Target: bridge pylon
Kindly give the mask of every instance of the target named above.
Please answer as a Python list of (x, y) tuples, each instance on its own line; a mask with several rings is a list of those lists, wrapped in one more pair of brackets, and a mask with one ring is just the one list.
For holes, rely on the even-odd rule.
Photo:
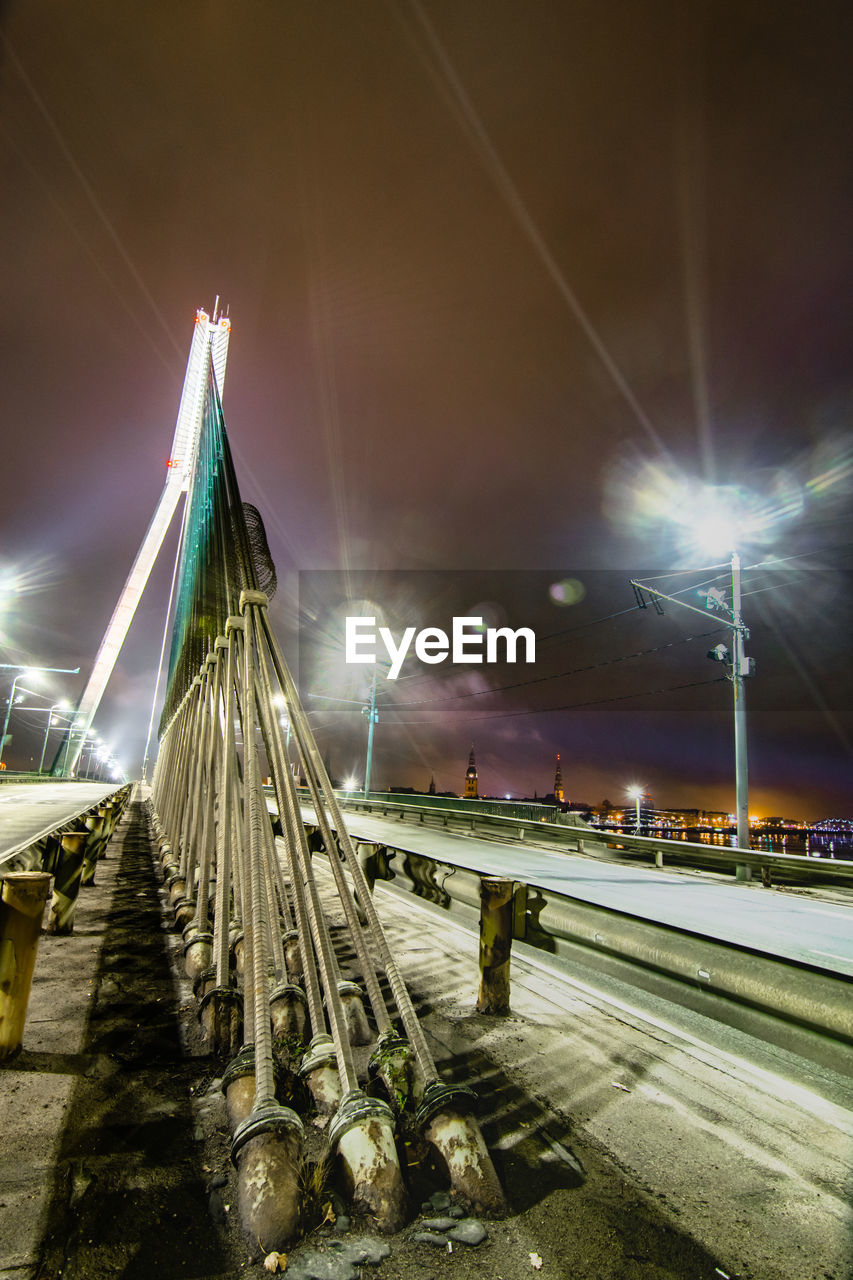
[(221, 396), (225, 377), (231, 322), (227, 316), (218, 316), (215, 304), (212, 318), (203, 308), (197, 311), (165, 483), (153, 515), (100, 645), (90, 677), (62, 740), (51, 769), (52, 776), (73, 777), (81, 752), (153, 567), (182, 496), (189, 490), (197, 456), (204, 404), (211, 369)]

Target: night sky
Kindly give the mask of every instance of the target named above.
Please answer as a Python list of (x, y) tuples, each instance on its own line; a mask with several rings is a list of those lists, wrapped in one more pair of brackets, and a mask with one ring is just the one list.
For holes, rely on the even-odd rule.
[[(683, 482), (726, 485), (733, 505), (750, 493), (771, 518), (743, 554), (746, 565), (744, 606), (758, 670), (748, 686), (752, 812), (812, 818), (853, 814), (850, 545), (853, 484), (853, 239), (853, 11), (848, 3), (643, 0), (276, 0), (127, 4), (33, 0), (0, 6), (0, 240), (3, 479), (0, 569), (18, 589), (0, 605), (0, 660), (84, 669), (42, 686), (52, 700), (79, 692), (162, 487), (196, 309), (220, 297), (234, 323), (223, 402), (243, 495), (262, 510), (281, 585), (272, 609), (287, 649), (313, 686), (298, 609), (325, 569), (328, 584), (440, 626), (455, 608), (481, 604), (546, 638), (535, 670), (446, 671), (383, 691), (374, 782), (460, 790), (472, 741), (486, 793), (550, 791), (557, 750), (570, 799), (622, 803), (627, 785), (643, 783), (659, 805), (734, 808), (730, 691), (705, 655), (718, 614), (634, 612), (629, 579), (689, 570), (658, 585), (680, 591), (714, 576), (671, 515)], [(95, 723), (131, 775), (140, 770), (177, 532), (171, 534)], [(326, 706), (315, 724), (336, 773), (363, 772), (365, 725), (356, 708)], [(38, 760), (45, 716), (13, 713), (10, 768)], [(581, 584), (573, 603), (555, 603), (549, 587), (568, 578)], [(538, 685), (483, 693), (536, 675)]]

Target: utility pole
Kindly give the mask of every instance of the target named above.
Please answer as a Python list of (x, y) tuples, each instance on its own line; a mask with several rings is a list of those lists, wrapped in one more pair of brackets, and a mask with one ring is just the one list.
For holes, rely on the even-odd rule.
[[(722, 589), (710, 589), (705, 593), (706, 605), (704, 610), (662, 592), (639, 581), (631, 580), (639, 607), (647, 608), (644, 593), (652, 597), (658, 611), (662, 612), (658, 600), (665, 600), (706, 617), (708, 610), (720, 610), (725, 616), (720, 620), (732, 631), (732, 646), (731, 653), (726, 645), (718, 645), (707, 654), (714, 661), (730, 664), (728, 678), (732, 686), (733, 696), (736, 802), (735, 807), (737, 847), (748, 851), (750, 847), (748, 788), (747, 733), (744, 679), (754, 672), (754, 660), (745, 654), (745, 642), (750, 637), (742, 615), (741, 562), (739, 553), (732, 550), (730, 564), (732, 597), (730, 606), (725, 602)], [(747, 863), (737, 867), (738, 879), (746, 880), (750, 879), (750, 869)]]
[(365, 800), (369, 797), (373, 747), (374, 726), (378, 721), (378, 713), (376, 709), (376, 675), (374, 670), (370, 691), (370, 703), (362, 708), (362, 714), (368, 715), (368, 736), (364, 785), (364, 794)]
[(741, 563), (739, 554), (735, 551), (731, 560), (733, 644), (731, 680), (733, 692), (736, 789), (736, 810), (737, 846), (749, 850), (748, 773), (746, 715), (744, 676), (751, 674), (752, 660), (745, 656), (744, 645), (749, 633), (742, 622)]

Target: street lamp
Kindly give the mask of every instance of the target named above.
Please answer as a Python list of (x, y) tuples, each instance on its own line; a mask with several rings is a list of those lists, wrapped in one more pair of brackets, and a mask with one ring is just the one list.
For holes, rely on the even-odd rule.
[(636, 815), (636, 834), (640, 834), (641, 824), (641, 800), (644, 793), (642, 788), (637, 786), (633, 786), (627, 789), (627, 794), (629, 798), (635, 801)]
[(14, 677), (7, 707), (2, 736), (0, 736), (0, 763), (2, 763), (2, 755), (5, 744), (14, 693), (18, 680), (33, 676), (37, 673), (47, 672), (56, 673), (78, 674), (80, 670), (79, 665), (76, 669), (57, 668), (42, 666), (23, 666), (22, 664), (0, 663), (0, 669), (11, 669), (16, 670), (20, 673)]
[(645, 608), (643, 592), (657, 600), (665, 600), (705, 616), (710, 609), (722, 613), (721, 621), (732, 633), (731, 653), (725, 644), (717, 646), (707, 654), (712, 660), (728, 664), (733, 694), (737, 847), (749, 850), (748, 775), (746, 713), (744, 679), (754, 672), (754, 661), (745, 654), (745, 642), (750, 636), (742, 617), (741, 558), (736, 544), (763, 534), (771, 523), (771, 515), (754, 510), (731, 489), (705, 485), (692, 488), (684, 484), (674, 490), (670, 504), (660, 507), (682, 530), (687, 540), (700, 551), (727, 555), (725, 566), (730, 570), (731, 604), (727, 604), (723, 590), (714, 587), (704, 592), (706, 603), (704, 610), (633, 579), (639, 605)]
[(0, 737), (0, 763), (2, 763), (3, 750), (5, 746), (12, 706), (15, 700), (15, 692), (19, 681), (34, 676), (39, 669), (27, 669), (19, 672), (13, 679), (6, 711), (2, 737)]
[(48, 719), (44, 736), (38, 771), (39, 775), (42, 775), (49, 733), (52, 726), (53, 714), (56, 711), (64, 711), (69, 708), (69, 704), (66, 699), (60, 702), (51, 706), (48, 711)]
[(85, 736), (80, 749), (80, 757), (86, 751), (88, 751), (88, 757), (85, 770), (82, 776), (88, 781), (90, 777), (90, 771), (93, 757), (97, 748), (100, 744), (100, 738), (98, 734), (91, 737)]
[(369, 695), (369, 702), (365, 704), (355, 700), (340, 698), (308, 692), (308, 696), (324, 700), (361, 706), (362, 715), (368, 716), (368, 737), (363, 794), (366, 799), (369, 795), (370, 779), (372, 763), (374, 726), (378, 721), (378, 711), (376, 707), (376, 678), (374, 674)]
[(371, 683), (369, 704), (362, 707), (362, 714), (368, 716), (368, 738), (365, 771), (364, 788), (364, 799), (369, 798), (373, 748), (374, 727), (378, 720), (378, 712), (376, 708), (376, 676), (375, 671)]

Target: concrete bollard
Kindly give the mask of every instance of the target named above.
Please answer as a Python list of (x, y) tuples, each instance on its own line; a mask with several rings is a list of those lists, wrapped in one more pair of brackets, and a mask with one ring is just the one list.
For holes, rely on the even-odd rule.
[(350, 981), (339, 981), (337, 986), (346, 1022), (349, 1040), (353, 1046), (369, 1044), (373, 1038), (364, 1008), (363, 1001), (363, 994), (358, 984)]
[(28, 1002), (45, 904), (49, 890), (51, 877), (45, 872), (19, 872), (6, 874), (0, 881), (0, 1060), (7, 1058), (21, 1047)]
[(341, 1162), (356, 1212), (370, 1214), (381, 1231), (391, 1233), (400, 1229), (405, 1221), (406, 1195), (398, 1160), (394, 1135), (394, 1116), (388, 1104), (377, 1098), (371, 1098), (359, 1090), (348, 1093), (343, 1099), (329, 1127), (329, 1143)]
[(478, 1012), (488, 1014), (508, 1013), (510, 1005), (510, 954), (512, 941), (514, 881), (493, 877), (483, 876), (480, 881), (481, 887), (480, 939), (479, 954), (480, 982), (476, 1008)]
[(73, 932), (74, 918), (83, 869), (88, 832), (63, 832), (60, 843), (60, 850), (54, 875), (53, 892), (45, 932), (51, 935), (68, 935)]
[(507, 1208), (503, 1191), (476, 1121), (470, 1113), (476, 1098), (472, 1091), (464, 1087), (447, 1085), (434, 1080), (425, 1090), (424, 1099), (416, 1115), (416, 1123), (445, 1166), (451, 1185), (471, 1206), (475, 1213), (501, 1213)]
[(417, 1096), (419, 1079), (416, 1071), (414, 1054), (408, 1041), (398, 1036), (393, 1031), (380, 1037), (368, 1064), (368, 1078), (373, 1081), (379, 1080), (393, 1110), (399, 1115), (411, 1100), (418, 1104), (422, 1099)]
[(324, 1115), (332, 1114), (337, 1108), (340, 1102), (342, 1091), (333, 1042), (328, 1033), (320, 1033), (313, 1037), (298, 1069), (298, 1075), (304, 1079), (308, 1086), (319, 1114)]
[(239, 1210), (244, 1233), (252, 1246), (259, 1245), (262, 1254), (279, 1251), (297, 1234), (301, 1214), (300, 1179), (304, 1133), (302, 1124), (295, 1112), (274, 1102), (268, 1102), (251, 1113), (234, 1133), (230, 1156), (237, 1170)]
[[(211, 1042), (212, 1051), (218, 1054), (238, 1052), (243, 1032), (243, 1003), (241, 994), (234, 988), (212, 986), (200, 998), (199, 1016), (206, 1038)], [(235, 1098), (234, 1107), (235, 1113), (244, 1106)], [(252, 1097), (254, 1097), (254, 1065), (252, 1065)]]

